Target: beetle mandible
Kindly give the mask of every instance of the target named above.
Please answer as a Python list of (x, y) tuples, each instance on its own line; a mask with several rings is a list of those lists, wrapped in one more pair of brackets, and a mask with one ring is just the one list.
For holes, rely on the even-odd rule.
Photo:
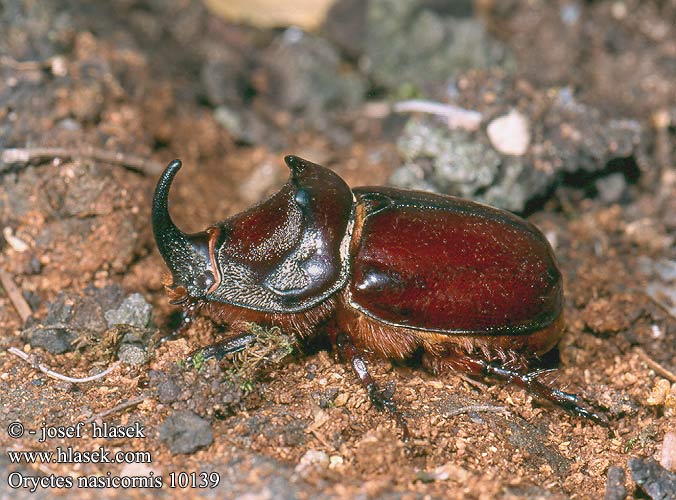
[[(490, 376), (512, 382), (576, 415), (607, 426), (607, 416), (582, 402), (576, 395), (557, 390), (537, 378), (543, 371), (529, 369), (530, 362), (555, 347), (564, 330), (562, 278), (549, 243), (534, 225), (506, 211), (455, 197), (384, 187), (351, 188), (331, 170), (295, 156), (284, 157), (291, 172), (289, 181), (272, 197), (201, 232), (188, 235), (179, 230), (170, 217), (168, 205), (169, 188), (182, 163), (172, 160), (158, 182), (153, 199), (152, 220), (156, 244), (172, 275), (166, 287), (171, 302), (183, 306), (183, 327), (187, 326), (201, 308), (207, 307), (213, 320), (228, 322), (238, 319), (277, 326), (302, 338), (324, 331), (341, 358), (349, 362), (376, 407), (388, 409), (396, 417), (407, 439), (409, 433), (403, 416), (370, 376), (363, 356), (367, 352), (391, 359), (404, 359), (421, 350), (423, 366), (436, 374), (448, 368), (474, 376)], [(257, 342), (252, 333), (242, 333), (210, 347), (209, 355), (219, 357), (242, 350)]]

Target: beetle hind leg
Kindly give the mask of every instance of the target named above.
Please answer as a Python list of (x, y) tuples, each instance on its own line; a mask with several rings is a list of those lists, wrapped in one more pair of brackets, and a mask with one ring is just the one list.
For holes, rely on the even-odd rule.
[(514, 363), (503, 363), (484, 359), (479, 355), (474, 356), (457, 352), (453, 352), (440, 356), (425, 354), (423, 361), (427, 368), (436, 373), (448, 368), (476, 377), (494, 377), (517, 385), (525, 389), (539, 399), (547, 400), (574, 415), (588, 419), (598, 424), (609, 427), (609, 421), (605, 414), (587, 404), (578, 396), (555, 388), (542, 381), (539, 377), (550, 370), (529, 370), (525, 367), (521, 368), (514, 367)]
[(348, 335), (335, 329), (330, 332), (331, 340), (339, 355), (342, 360), (349, 362), (353, 370), (366, 390), (370, 400), (377, 409), (382, 410), (386, 410), (393, 415), (402, 432), (402, 441), (409, 441), (410, 435), (405, 417), (398, 409), (393, 399), (380, 388), (368, 371), (367, 365), (361, 352), (354, 344)]

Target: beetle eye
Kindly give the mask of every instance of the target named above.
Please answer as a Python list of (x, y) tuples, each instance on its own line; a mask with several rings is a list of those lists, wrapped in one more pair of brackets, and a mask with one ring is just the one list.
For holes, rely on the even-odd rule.
[(201, 275), (196, 279), (196, 283), (199, 288), (204, 290), (208, 290), (214, 282), (214, 276), (211, 271), (207, 270)]
[(299, 205), (303, 206), (307, 206), (309, 204), (310, 200), (310, 195), (306, 189), (299, 188), (296, 192), (294, 198), (295, 202)]

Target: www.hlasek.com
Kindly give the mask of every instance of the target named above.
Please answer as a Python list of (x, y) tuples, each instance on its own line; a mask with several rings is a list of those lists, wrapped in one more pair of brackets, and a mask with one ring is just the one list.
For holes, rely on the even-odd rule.
[[(32, 492), (42, 489), (99, 488), (161, 488), (165, 486), (172, 488), (215, 488), (220, 482), (219, 472), (172, 472), (164, 475), (160, 475), (149, 469), (147, 475), (116, 475), (112, 473), (89, 475), (32, 475), (26, 471), (18, 470), (8, 473), (7, 484), (13, 489), (23, 489)], [(70, 446), (58, 446), (50, 450), (20, 450), (15, 448), (7, 450), (7, 457), (10, 465), (73, 464), (152, 464), (152, 454), (148, 451), (114, 451), (102, 445), (93, 450), (80, 450)], [(51, 426), (44, 423), (37, 429), (28, 429), (20, 422), (14, 421), (6, 428), (9, 438), (18, 439), (25, 435), (37, 437), (37, 442), (42, 443), (55, 439), (79, 439), (83, 438), (112, 439), (142, 439), (146, 437), (144, 426), (138, 423), (127, 426), (80, 422), (69, 426)]]

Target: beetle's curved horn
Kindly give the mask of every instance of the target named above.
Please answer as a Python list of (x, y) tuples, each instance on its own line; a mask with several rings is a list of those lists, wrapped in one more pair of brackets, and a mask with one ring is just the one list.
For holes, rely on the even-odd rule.
[(171, 218), (168, 208), (168, 195), (173, 180), (182, 165), (181, 160), (173, 160), (168, 165), (159, 180), (154, 193), (152, 208), (152, 223), (155, 239), (160, 252), (171, 272), (175, 283), (188, 280), (181, 279), (190, 276), (190, 265), (195, 260), (200, 260), (198, 256), (200, 252), (191, 241), (191, 237), (182, 232), (175, 224)]

